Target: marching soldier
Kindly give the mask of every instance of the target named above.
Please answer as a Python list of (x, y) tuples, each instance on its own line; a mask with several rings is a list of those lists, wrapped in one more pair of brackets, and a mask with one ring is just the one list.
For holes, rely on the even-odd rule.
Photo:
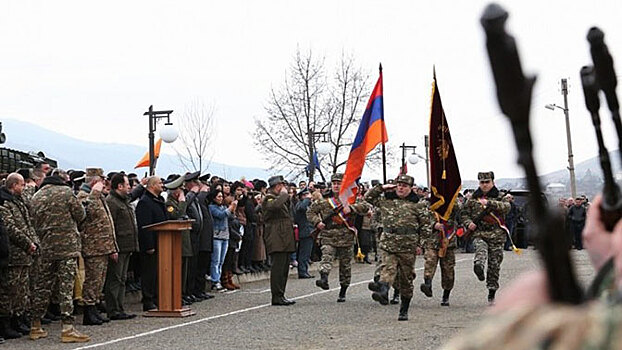
[[(503, 217), (510, 211), (510, 204), (500, 194), (494, 183), (494, 172), (478, 172), (479, 187), (465, 204), (461, 214), (461, 220), (472, 235), (475, 248), (474, 267), (474, 272), (480, 281), (486, 280), (486, 284), (489, 291), (488, 300), (490, 304), (494, 303), (496, 291), (500, 287), (498, 282), (500, 266), (503, 259), (503, 247), (506, 240), (506, 233), (502, 227), (503, 223)], [(488, 270), (484, 275), (484, 266), (488, 259)]]
[(438, 264), (440, 263), (441, 271), (441, 285), (443, 289), (443, 294), (441, 304), (443, 306), (449, 306), (449, 297), (454, 285), (455, 267), (455, 249), (457, 246), (457, 239), (456, 232), (458, 228), (459, 214), (459, 202), (456, 200), (450, 219), (446, 221), (437, 212), (431, 212), (434, 218), (434, 229), (429, 237), (422, 239), (425, 250), (424, 277), (424, 282), (420, 286), (421, 291), (428, 297), (432, 297), (432, 281)]
[(351, 262), (353, 255), (353, 247), (357, 233), (354, 228), (353, 218), (349, 215), (353, 211), (360, 214), (366, 214), (368, 210), (367, 204), (359, 203), (351, 205), (343, 205), (339, 200), (338, 195), (344, 175), (339, 173), (331, 175), (331, 191), (327, 193), (323, 199), (313, 202), (307, 212), (307, 218), (313, 227), (320, 231), (319, 238), (321, 244), (322, 258), (319, 267), (320, 279), (316, 280), (316, 285), (325, 290), (329, 290), (328, 276), (332, 268), (332, 263), (335, 259), (339, 259), (339, 270), (340, 290), (337, 302), (346, 302), (346, 292), (351, 280)]
[[(431, 227), (429, 211), (424, 203), (419, 203), (419, 199), (412, 189), (414, 179), (406, 174), (398, 176), (395, 184), (378, 185), (368, 192), (365, 197), (366, 201), (374, 205), (380, 213), (382, 219), (383, 231), (379, 241), (379, 247), (383, 252), (382, 260), (384, 265), (380, 274), (380, 279), (378, 283), (368, 285), (374, 292), (371, 297), (383, 305), (388, 305), (388, 297), (389, 285), (398, 279), (401, 298), (401, 302), (398, 320), (408, 320), (408, 309), (413, 293), (413, 282), (415, 275), (414, 268), (416, 253), (420, 236), (427, 237), (430, 233)], [(386, 192), (391, 189), (395, 189), (394, 193)], [(380, 196), (385, 191), (384, 197)]]
[(115, 236), (113, 219), (103, 193), (104, 189), (104, 174), (102, 168), (86, 168), (86, 180), (77, 196), (78, 200), (84, 205), (86, 212), (86, 218), (80, 225), (82, 249), (82, 256), (84, 260), (85, 274), (83, 289), (84, 314), (83, 325), (100, 325), (104, 322), (110, 322), (108, 318), (98, 312), (96, 305), (100, 303), (109, 259), (117, 262), (118, 256), (118, 249)]

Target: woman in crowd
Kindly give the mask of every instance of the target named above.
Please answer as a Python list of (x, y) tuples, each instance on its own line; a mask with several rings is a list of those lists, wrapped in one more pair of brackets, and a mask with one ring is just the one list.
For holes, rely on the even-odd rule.
[(220, 291), (224, 289), (220, 282), (222, 267), (227, 251), (229, 243), (229, 232), (228, 221), (235, 211), (237, 207), (237, 201), (232, 201), (229, 207), (225, 206), (223, 192), (219, 190), (214, 190), (208, 195), (209, 209), (214, 221), (213, 225), (214, 229), (213, 246), (213, 250), (211, 258), (211, 264), (210, 275), (212, 283), (212, 288)]

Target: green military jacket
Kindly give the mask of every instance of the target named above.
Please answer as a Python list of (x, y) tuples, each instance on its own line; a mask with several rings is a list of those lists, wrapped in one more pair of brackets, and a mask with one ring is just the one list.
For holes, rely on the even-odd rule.
[(420, 237), (428, 237), (431, 233), (432, 224), (429, 211), (425, 203), (420, 203), (416, 195), (413, 191), (405, 198), (399, 198), (394, 192), (385, 192), (383, 196), (383, 189), (381, 183), (366, 193), (365, 200), (375, 207), (382, 222), (383, 231), (379, 241), (379, 247), (384, 250), (390, 253), (415, 253), (416, 249), (420, 244)]
[[(461, 212), (461, 219), (465, 229), (486, 209), (492, 212), (498, 219), (503, 220), (505, 215), (510, 211), (510, 203), (504, 198), (499, 196), (499, 193), (495, 186), (487, 195), (482, 197), (487, 199), (486, 207), (481, 203), (478, 194), (482, 192), (478, 189), (473, 195), (465, 204)], [(476, 223), (477, 227), (470, 237), (476, 238), (483, 238), (498, 243), (505, 243), (507, 235), (505, 230), (501, 228), (491, 215), (487, 215), (478, 223)]]
[(79, 257), (81, 249), (80, 234), (78, 230), (78, 223), (82, 222), (86, 216), (84, 208), (78, 200), (69, 186), (65, 185), (60, 178), (53, 176), (45, 179), (40, 190), (36, 192), (31, 201), (31, 212), (33, 225), (40, 239), (42, 258), (48, 260), (56, 260)]
[(265, 226), (264, 231), (264, 238), (267, 254), (278, 252), (295, 252), (294, 222), (290, 212), (290, 196), (286, 193), (276, 194), (270, 191), (264, 198), (261, 207), (264, 217)]
[(119, 251), (117, 246), (113, 220), (104, 196), (100, 191), (92, 191), (88, 186), (84, 186), (77, 195), (78, 200), (85, 206), (86, 218), (80, 223), (79, 228), (81, 233), (82, 257), (88, 257), (108, 255)]
[[(356, 238), (356, 234), (352, 229), (354, 229), (354, 224), (353, 219), (350, 225), (351, 229), (349, 229), (342, 219), (335, 215), (326, 226), (319, 234), (319, 238), (322, 245), (330, 245), (336, 247), (349, 247), (353, 246)], [(332, 197), (314, 201), (310, 206), (307, 212), (307, 219), (314, 228), (325, 218), (331, 215), (335, 211), (329, 201), (330, 198), (334, 198), (340, 204), (339, 198)], [(366, 214), (369, 209), (366, 203), (358, 202), (350, 205), (352, 212), (348, 215)]]
[(0, 215), (3, 220), (10, 244), (9, 249), (9, 266), (29, 266), (32, 262), (32, 256), (28, 251), (33, 243), (39, 248), (39, 240), (32, 225), (28, 208), (21, 195), (13, 195), (3, 187), (0, 190)]
[[(171, 220), (178, 220), (182, 219), (187, 218), (186, 214), (187, 202), (180, 202), (170, 196), (167, 199), (165, 204), (167, 213), (167, 218)], [(184, 230), (181, 232), (182, 240), (182, 257), (189, 257), (193, 256), (192, 244), (190, 234), (190, 230)]]

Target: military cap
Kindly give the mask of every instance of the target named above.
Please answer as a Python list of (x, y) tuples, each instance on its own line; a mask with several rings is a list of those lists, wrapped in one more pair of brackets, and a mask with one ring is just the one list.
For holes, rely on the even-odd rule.
[(127, 175), (129, 179), (135, 178), (138, 178), (138, 175), (135, 173), (131, 173), (127, 174)]
[(32, 179), (34, 177), (33, 170), (32, 168), (21, 168), (15, 171), (22, 176), (24, 180)]
[(413, 177), (406, 174), (400, 174), (395, 180), (396, 183), (402, 183), (406, 184), (410, 186), (413, 186), (414, 182), (414, 178)]
[(85, 180), (85, 172), (81, 170), (76, 170), (75, 172), (74, 170), (70, 176), (70, 180), (73, 182), (77, 182)]
[(259, 190), (260, 190), (267, 187), (267, 183), (265, 181), (261, 180), (257, 180), (255, 181), (254, 182), (254, 189)]
[(309, 193), (309, 189), (306, 187), (303, 188), (297, 192), (297, 196), (299, 197), (308, 193)]
[(176, 189), (183, 185), (184, 181), (184, 176), (181, 176), (176, 174), (172, 174), (167, 177), (167, 179), (163, 181), (163, 184), (165, 188), (172, 190)]
[(488, 172), (479, 172), (478, 175), (478, 179), (479, 181), (486, 180), (494, 180), (494, 172), (490, 171)]
[(279, 184), (286, 183), (284, 177), (281, 175), (275, 175), (277, 176), (273, 176), (268, 179), (268, 184), (271, 188)]
[(331, 182), (336, 181), (342, 182), (341, 181), (343, 180), (344, 174), (342, 173), (336, 173), (331, 176)]
[(195, 171), (197, 172), (187, 173), (186, 173), (184, 177), (185, 181), (189, 181), (198, 180), (200, 175), (200, 171)]
[(102, 168), (94, 167), (88, 167), (90, 168), (86, 168), (86, 177), (90, 177), (97, 176), (104, 178), (105, 177), (104, 172)]
[(201, 175), (198, 179), (203, 182), (207, 182), (209, 179), (211, 175), (210, 173), (206, 173), (208, 174)]

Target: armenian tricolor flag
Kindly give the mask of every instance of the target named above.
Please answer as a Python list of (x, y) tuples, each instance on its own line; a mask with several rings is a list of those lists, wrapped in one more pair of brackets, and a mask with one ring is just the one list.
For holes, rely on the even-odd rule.
[(380, 76), (371, 95), (367, 106), (365, 112), (362, 117), (360, 125), (352, 146), (347, 163), (339, 194), (339, 198), (342, 203), (354, 203), (357, 191), (357, 180), (360, 179), (365, 162), (367, 154), (373, 150), (379, 143), (386, 143), (388, 139), (384, 121), (383, 98), (382, 67), (380, 70)]

